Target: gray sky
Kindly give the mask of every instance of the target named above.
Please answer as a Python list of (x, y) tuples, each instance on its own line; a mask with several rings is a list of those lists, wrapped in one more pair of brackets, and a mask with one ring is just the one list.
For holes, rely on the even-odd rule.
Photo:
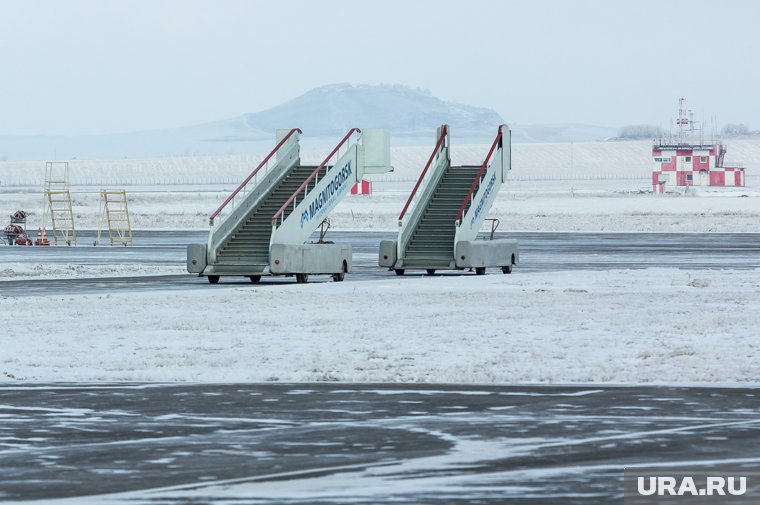
[(375, 84), (396, 83), (428, 89), (439, 98), (493, 108), (511, 123), (584, 123), (609, 126), (639, 123), (667, 124), (683, 94), (699, 117), (717, 116), (719, 123), (744, 122), (760, 130), (760, 101), (757, 97), (760, 1), (645, 0), (511, 1), (317, 0), (305, 1), (167, 0), (0, 0), (0, 135), (106, 133), (181, 126), (225, 118), (269, 108), (320, 85), (339, 82)]

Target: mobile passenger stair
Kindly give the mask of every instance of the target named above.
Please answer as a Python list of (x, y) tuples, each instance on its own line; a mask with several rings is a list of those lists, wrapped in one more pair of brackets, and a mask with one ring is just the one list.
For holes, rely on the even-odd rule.
[(295, 276), (298, 283), (307, 283), (309, 274), (329, 274), (337, 281), (342, 281), (345, 274), (351, 271), (351, 245), (328, 243), (321, 239), (314, 243), (306, 243), (315, 230), (324, 222), (329, 213), (354, 184), (368, 174), (384, 173), (390, 170), (389, 136), (386, 130), (352, 128), (318, 166), (302, 165), (300, 159), (300, 129), (288, 130), (277, 130), (277, 145), (209, 218), (210, 231), (207, 244), (192, 244), (187, 247), (187, 271), (206, 277), (210, 283), (216, 284), (222, 276), (245, 276), (255, 283), (260, 282), (262, 276), (277, 275)]
[(487, 267), (499, 267), (503, 273), (511, 273), (513, 265), (520, 260), (517, 241), (507, 239), (493, 240), (493, 226), (490, 235), (491, 240), (476, 240), (495, 198), (511, 167), (511, 133), (507, 125), (501, 125), (484, 162), (479, 166), (451, 166), (448, 124), (437, 129), (437, 143), (398, 219), (398, 240), (380, 242), (379, 265), (394, 270), (397, 275), (403, 275), (407, 270), (421, 269), (432, 275), (438, 270), (454, 270), (473, 269), (477, 275), (484, 275)]

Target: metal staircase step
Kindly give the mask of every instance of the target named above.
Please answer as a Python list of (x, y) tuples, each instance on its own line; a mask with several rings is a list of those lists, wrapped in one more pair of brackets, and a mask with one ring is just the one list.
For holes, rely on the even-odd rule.
[[(316, 166), (296, 166), (272, 189), (252, 211), (250, 216), (221, 249), (217, 256), (220, 265), (246, 265), (252, 262), (260, 264), (262, 269), (269, 263), (269, 250), (272, 227), (271, 220), (274, 215), (314, 170)], [(292, 207), (284, 212), (286, 218), (292, 211)]]
[(415, 229), (412, 233), (404, 255), (404, 266), (417, 266), (425, 268), (430, 268), (434, 266), (449, 267), (454, 263), (454, 244), (455, 230), (454, 221), (460, 206), (470, 189), (480, 167), (453, 168), (449, 167), (432, 194)]

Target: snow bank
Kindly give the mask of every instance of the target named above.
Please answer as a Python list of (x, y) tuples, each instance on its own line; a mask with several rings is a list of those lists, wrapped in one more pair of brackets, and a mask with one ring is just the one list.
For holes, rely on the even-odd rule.
[(126, 277), (156, 275), (184, 274), (188, 272), (183, 266), (169, 265), (149, 265), (132, 263), (126, 264), (91, 265), (79, 264), (37, 263), (9, 263), (3, 262), (0, 266), (0, 281), (39, 279), (60, 279), (102, 277)]
[[(685, 194), (651, 195), (650, 142), (601, 142), (538, 144), (514, 144), (511, 178), (503, 187), (489, 216), (501, 220), (502, 229), (529, 231), (707, 231), (748, 232), (757, 231), (760, 209), (759, 178), (754, 167), (760, 166), (760, 137), (731, 140), (730, 149), (747, 164), (747, 188), (699, 188)], [(109, 160), (76, 160), (71, 162), (76, 226), (80, 229), (95, 229), (99, 223), (99, 187), (103, 186), (127, 188), (133, 227), (139, 229), (207, 229), (209, 216), (259, 161), (262, 155), (220, 156)], [(348, 196), (340, 203), (332, 214), (334, 228), (396, 230), (398, 216), (432, 149), (432, 145), (421, 147), (399, 147), (392, 149), (393, 173), (371, 176), (375, 193), (371, 196)], [(29, 228), (34, 231), (41, 223), (44, 162), (6, 162), (0, 164), (0, 216), (22, 209), (29, 212)], [(451, 158), (455, 164), (480, 164), (488, 149), (487, 145), (454, 145)], [(318, 163), (327, 152), (303, 149), (303, 163)]]
[(630, 271), (526, 273), (480, 276), (392, 277), (378, 281), (335, 283), (248, 285), (221, 285), (185, 291), (44, 297), (0, 298), (0, 310), (15, 317), (0, 335), (0, 381), (344, 381), (660, 383), (760, 382), (756, 330), (760, 323), (760, 271), (687, 271), (668, 268)]
[[(236, 184), (243, 180), (268, 152), (268, 148), (261, 152), (239, 155), (198, 156), (100, 160), (69, 160), (72, 185), (106, 185), (110, 186), (139, 185), (166, 186), (176, 184)], [(512, 178), (519, 179), (563, 178), (636, 178), (649, 179), (651, 175), (651, 141), (626, 141), (622, 142), (596, 142), (512, 144), (513, 165)], [(418, 177), (435, 144), (435, 132), (431, 131), (429, 143), (418, 147), (393, 147), (391, 153), (392, 173), (373, 178), (382, 180), (410, 180)], [(45, 161), (20, 161), (16, 162), (0, 162), (0, 186), (42, 186), (45, 173)], [(728, 140), (727, 160), (742, 162), (747, 168), (748, 182), (753, 181), (760, 166), (760, 137), (752, 136)], [(493, 137), (485, 137), (481, 145), (452, 144), (451, 155), (454, 164), (481, 164), (486, 155)], [(302, 148), (302, 163), (319, 164), (330, 150)]]
[[(760, 191), (752, 188), (718, 188), (693, 190), (686, 194), (671, 194), (656, 196), (642, 192), (648, 190), (648, 182), (633, 180), (588, 180), (584, 181), (509, 181), (498, 195), (488, 217), (501, 219), (501, 229), (529, 231), (696, 231), (755, 232), (760, 218)], [(133, 229), (208, 229), (208, 217), (235, 187), (231, 184), (208, 187), (134, 188), (127, 189)], [(397, 216), (408, 198), (413, 182), (375, 182), (373, 195), (349, 195), (342, 200), (331, 214), (333, 229), (358, 229), (397, 230)], [(0, 191), (1, 212), (10, 213), (21, 208), (29, 213), (29, 229), (34, 232), (41, 223), (42, 196), (37, 190)], [(74, 206), (77, 229), (96, 229), (99, 224), (99, 192), (75, 187)]]

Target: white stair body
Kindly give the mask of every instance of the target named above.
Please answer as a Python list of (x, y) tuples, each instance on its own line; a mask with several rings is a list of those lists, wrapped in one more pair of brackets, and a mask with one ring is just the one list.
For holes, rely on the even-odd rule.
[[(422, 174), (413, 194), (399, 221), (398, 241), (381, 243), (379, 265), (402, 272), (407, 269), (421, 269), (430, 270), (493, 266), (507, 267), (518, 258), (516, 241), (494, 241), (486, 247), (475, 240), (501, 186), (506, 181), (511, 165), (511, 140), (509, 128), (505, 125), (501, 126), (483, 165), (475, 166), (452, 166), (450, 160), (448, 127), (445, 125), (438, 129), (438, 141), (427, 166), (426, 172)], [(464, 257), (458, 250), (472, 251), (471, 258)], [(490, 261), (492, 265), (482, 265)]]
[[(215, 225), (213, 217), (208, 243), (203, 249), (196, 245), (188, 247), (188, 271), (209, 276), (253, 276), (301, 273), (346, 273), (351, 267), (351, 249), (327, 247), (316, 249), (304, 244), (351, 187), (366, 174), (387, 172), (390, 168), (390, 151), (387, 131), (367, 129), (355, 141), (346, 145), (345, 152), (331, 165), (327, 160), (318, 166), (300, 165), (299, 133), (291, 136), (276, 151), (276, 162), (248, 189), (247, 193), (233, 209)], [(280, 253), (276, 265), (272, 265), (272, 252), (275, 245)], [(297, 265), (283, 264), (293, 258), (298, 258)], [(325, 264), (336, 270), (324, 272)], [(278, 131), (278, 138), (282, 138), (286, 130)], [(340, 144), (334, 152), (339, 152)]]

